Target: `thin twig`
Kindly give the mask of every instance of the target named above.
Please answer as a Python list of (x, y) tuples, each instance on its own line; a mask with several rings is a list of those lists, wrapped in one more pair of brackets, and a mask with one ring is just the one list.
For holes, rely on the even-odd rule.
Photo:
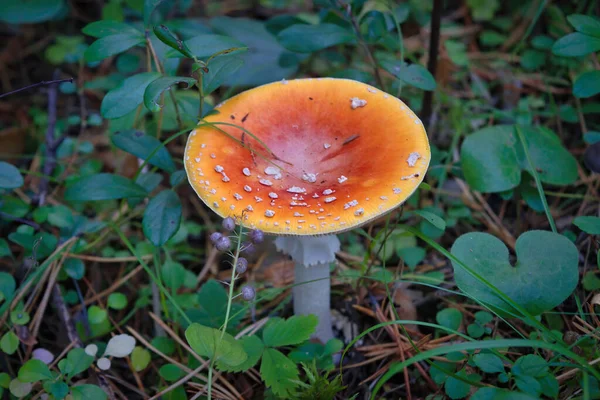
[(61, 83), (68, 82), (72, 83), (73, 82), (73, 78), (69, 78), (67, 79), (57, 79), (49, 81), (43, 81), (30, 85), (11, 91), (4, 93), (0, 94), (0, 98), (2, 98), (12, 94), (31, 89), (41, 86), (50, 85), (54, 85), (54, 86)]
[[(428, 69), (432, 76), (435, 78), (437, 66), (437, 62), (440, 40), (440, 26), (441, 24), (442, 0), (434, 0), (431, 21), (431, 28), (429, 44), (429, 48)], [(432, 111), (433, 91), (426, 91), (424, 94), (423, 105), (421, 113), (421, 118), (425, 126), (429, 127), (430, 119)]]

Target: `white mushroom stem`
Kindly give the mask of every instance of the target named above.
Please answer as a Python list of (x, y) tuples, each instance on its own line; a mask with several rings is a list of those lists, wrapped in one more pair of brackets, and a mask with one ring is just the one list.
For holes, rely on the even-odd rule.
[(295, 261), (295, 285), (292, 292), (293, 296), (294, 310), (295, 315), (304, 315), (313, 314), (317, 316), (319, 321), (313, 337), (319, 340), (324, 344), (334, 337), (331, 322), (330, 297), (330, 264), (335, 261), (335, 254), (340, 248), (340, 243), (336, 235), (329, 235), (325, 236), (281, 236), (276, 238), (275, 243), (277, 250), (289, 255)]

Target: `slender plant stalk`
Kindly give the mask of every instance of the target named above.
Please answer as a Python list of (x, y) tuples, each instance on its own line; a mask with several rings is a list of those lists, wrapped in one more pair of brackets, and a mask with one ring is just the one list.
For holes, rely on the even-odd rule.
[(557, 229), (553, 218), (550, 211), (546, 198), (542, 184), (540, 180), (539, 175), (531, 158), (527, 144), (521, 130), (519, 126), (515, 126), (516, 133), (523, 148), (525, 154), (532, 174), (536, 183), (536, 186), (551, 228), (554, 233), (557, 233)]
[(212, 400), (212, 376), (218, 348), (223, 338), (227, 328), (233, 300), (234, 286), (236, 275), (236, 267), (241, 250), (241, 246), (243, 234), (243, 227), (240, 222), (236, 249), (233, 255), (233, 260), (231, 276), (231, 280), (229, 286), (229, 292), (227, 305), (225, 319), (221, 331), (221, 335), (219, 340), (216, 344), (213, 358), (211, 360), (208, 373), (208, 386), (207, 391), (208, 399)]

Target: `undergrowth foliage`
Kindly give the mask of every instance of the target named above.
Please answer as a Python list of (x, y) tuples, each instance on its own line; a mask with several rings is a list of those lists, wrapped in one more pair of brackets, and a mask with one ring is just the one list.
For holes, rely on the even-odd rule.
[[(600, 399), (599, 338), (600, 274), (600, 102), (600, 21), (596, 1), (537, 1), (511, 2), (468, 0), (464, 2), (351, 0), (224, 2), (133, 0), (100, 2), (5, 0), (0, 8), (2, 34), (0, 102), (0, 397), (26, 399), (310, 399), (395, 398), (422, 399)], [(332, 267), (332, 313), (337, 337), (324, 344), (310, 339), (318, 323), (316, 316), (291, 313), (291, 264), (273, 250), (272, 241), (262, 231), (243, 228), (244, 214), (219, 221), (190, 189), (182, 161), (186, 137), (194, 128), (208, 126), (225, 135), (224, 126), (237, 126), (266, 149), (252, 155), (266, 159), (273, 155), (257, 133), (238, 126), (236, 121), (218, 124), (205, 121), (218, 104), (246, 88), (297, 77), (331, 77), (358, 80), (400, 98), (421, 115), (432, 145), (430, 168), (422, 186), (400, 209), (365, 226), (339, 235), (343, 247)]]

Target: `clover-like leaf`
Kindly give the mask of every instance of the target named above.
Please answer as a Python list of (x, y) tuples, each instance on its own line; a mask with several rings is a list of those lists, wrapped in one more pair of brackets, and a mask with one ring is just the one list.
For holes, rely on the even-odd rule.
[[(574, 244), (564, 236), (546, 231), (530, 231), (521, 235), (516, 242), (517, 261), (513, 267), (509, 261), (509, 252), (505, 245), (498, 239), (486, 233), (476, 232), (463, 235), (456, 240), (451, 249), (451, 253), (532, 315), (537, 315), (549, 310), (563, 302), (574, 290), (578, 281), (578, 251)], [(486, 285), (471, 275), (460, 265), (453, 261), (456, 284), (460, 289), (505, 315), (518, 313)]]

